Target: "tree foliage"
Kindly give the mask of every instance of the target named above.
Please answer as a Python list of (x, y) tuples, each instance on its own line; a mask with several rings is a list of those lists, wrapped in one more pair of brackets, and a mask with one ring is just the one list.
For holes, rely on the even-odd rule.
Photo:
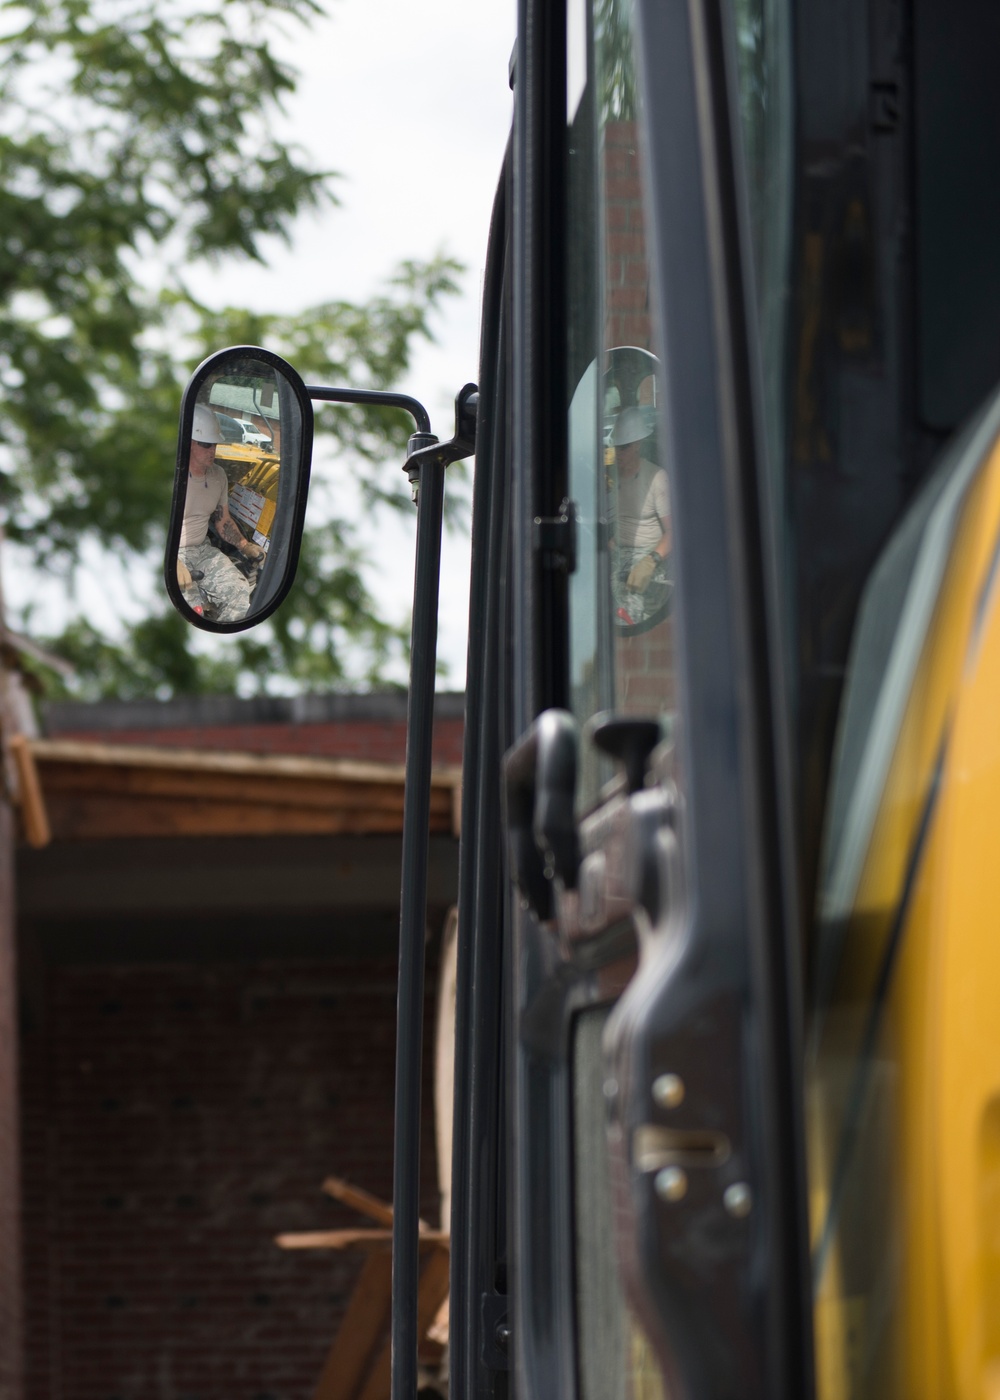
[[(265, 344), (287, 355), (306, 378), (386, 388), (406, 369), (416, 339), (429, 335), (429, 316), (454, 287), (458, 266), (445, 258), (400, 267), (379, 296), (365, 304), (329, 303), (293, 315), (206, 305), (187, 290), (187, 271), (194, 263), (234, 257), (261, 263), (269, 237), (289, 238), (296, 215), (335, 203), (332, 172), (313, 170), (301, 152), (274, 137), (283, 102), (294, 90), (295, 75), (272, 51), (275, 26), (308, 24), (320, 12), (313, 0), (226, 0), (209, 9), (181, 0), (27, 0), (3, 9), (0, 74), (0, 494), (6, 535), (36, 566), (72, 579), (88, 543), (130, 561), (140, 593), (157, 571), (166, 522), (181, 388), (190, 371), (209, 351), (233, 343)], [(92, 622), (77, 617), (51, 645), (76, 662), (82, 694), (168, 693), (264, 684), (277, 675), (298, 686), (378, 680), (386, 660), (405, 644), (399, 630), (376, 617), (348, 522), (333, 517), (307, 536), (296, 586), (275, 622), (207, 653), (178, 620), (161, 611), (133, 622), (123, 640), (100, 636)], [(316, 424), (348, 454), (367, 502), (401, 503), (400, 475), (379, 468), (406, 441), (407, 419), (398, 413), (323, 409)]]

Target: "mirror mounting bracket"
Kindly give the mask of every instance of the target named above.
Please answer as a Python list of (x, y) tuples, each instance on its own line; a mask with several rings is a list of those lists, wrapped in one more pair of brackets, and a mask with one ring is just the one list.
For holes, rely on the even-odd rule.
[(433, 462), (444, 467), (471, 455), (475, 449), (478, 400), (478, 386), (468, 383), (459, 391), (455, 401), (455, 430), (452, 438), (442, 444), (429, 430), (429, 421), (426, 430), (414, 433), (409, 440), (406, 460), (403, 467), (411, 484), (413, 502), (417, 504), (421, 469), (424, 465)]

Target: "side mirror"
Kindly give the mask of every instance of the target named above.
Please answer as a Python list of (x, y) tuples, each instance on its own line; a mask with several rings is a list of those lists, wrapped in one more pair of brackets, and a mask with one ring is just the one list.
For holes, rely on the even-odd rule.
[(279, 356), (258, 347), (238, 346), (217, 352), (202, 363), (191, 378), (182, 399), (174, 489), (163, 574), (170, 599), (187, 621), (208, 631), (228, 633), (243, 630), (267, 618), (280, 604), (294, 580), (305, 511), (312, 450), (313, 408), (304, 383), (295, 370)]

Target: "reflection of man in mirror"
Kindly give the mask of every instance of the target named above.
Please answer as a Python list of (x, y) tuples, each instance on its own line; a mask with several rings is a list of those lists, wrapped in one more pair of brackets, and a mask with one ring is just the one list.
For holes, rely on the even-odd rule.
[(616, 571), (629, 591), (641, 594), (645, 592), (657, 569), (670, 551), (670, 506), (666, 471), (648, 457), (653, 427), (649, 417), (638, 407), (626, 407), (619, 413), (611, 433), (611, 443), (614, 447), (617, 484), (614, 503), (616, 507), (615, 543), (618, 550), (618, 566)]
[(210, 607), (214, 621), (229, 622), (243, 620), (249, 608), (251, 585), (249, 579), (227, 555), (210, 543), (208, 533), (210, 524), (218, 536), (254, 562), (263, 557), (265, 551), (245, 537), (230, 514), (228, 506), (228, 482), (224, 471), (215, 464), (216, 447), (223, 440), (217, 415), (205, 405), (197, 405), (194, 412), (187, 493), (178, 554), (178, 579), (188, 601), (192, 602), (194, 581), (197, 580), (197, 592)]

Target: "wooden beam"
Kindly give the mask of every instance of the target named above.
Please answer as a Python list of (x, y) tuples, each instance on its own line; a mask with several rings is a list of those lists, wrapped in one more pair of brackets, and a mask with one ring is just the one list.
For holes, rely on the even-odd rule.
[(391, 1255), (386, 1252), (369, 1254), (359, 1275), (346, 1312), (328, 1353), (311, 1400), (349, 1400), (356, 1394), (371, 1363), (372, 1354), (380, 1342), (389, 1322), (391, 1303)]
[[(391, 1249), (392, 1231), (388, 1228), (358, 1228), (348, 1229), (283, 1233), (275, 1237), (275, 1242), (280, 1248), (288, 1250), (335, 1249), (361, 1248), (371, 1251)], [(430, 1230), (420, 1232), (420, 1250), (449, 1249), (450, 1237), (446, 1232)]]
[(17, 772), (19, 791), (18, 795), (23, 828), (28, 844), (35, 848), (40, 848), (49, 844), (52, 834), (32, 747), (28, 739), (22, 734), (14, 734), (8, 741), (8, 748)]
[[(424, 1338), (449, 1291), (449, 1272), (450, 1256), (446, 1250), (436, 1249), (426, 1261), (421, 1271), (418, 1288), (417, 1313), (417, 1344)], [(385, 1342), (357, 1400), (389, 1400), (391, 1375), (391, 1338)]]
[(393, 1219), (393, 1209), (391, 1205), (363, 1189), (352, 1185), (342, 1178), (331, 1176), (324, 1180), (321, 1188), (325, 1194), (345, 1204), (377, 1221), (381, 1225), (391, 1227)]
[[(115, 744), (70, 740), (32, 739), (29, 743), (38, 762), (62, 762), (94, 766), (175, 769), (259, 776), (263, 775), (311, 779), (337, 779), (350, 783), (378, 783), (394, 786), (402, 784), (405, 777), (405, 765), (379, 762), (317, 756), (255, 753), (169, 746)], [(434, 768), (431, 781), (450, 790), (461, 785), (460, 765), (439, 765)]]
[[(393, 765), (268, 755), (38, 740), (30, 742), (30, 752), (37, 764), (54, 838), (73, 840), (136, 836), (393, 834), (402, 830), (403, 768)], [(436, 770), (432, 778), (431, 830), (434, 835), (452, 832), (458, 769)]]
[(332, 805), (366, 807), (394, 810), (402, 805), (402, 786), (320, 779), (291, 779), (264, 771), (260, 773), (235, 774), (196, 770), (162, 770), (154, 766), (122, 768), (43, 762), (41, 766), (47, 790), (152, 797), (190, 796), (217, 801), (236, 800), (263, 794), (271, 804), (324, 807)]
[[(142, 837), (337, 835), (392, 835), (401, 832), (402, 813), (335, 808), (323, 809), (277, 805), (254, 799), (250, 791), (244, 801), (218, 803), (198, 798), (123, 798), (49, 793), (47, 803), (54, 839), (68, 841)], [(447, 826), (432, 820), (431, 833), (437, 835), (448, 830)]]
[[(393, 1208), (391, 1204), (354, 1185), (338, 1177), (331, 1176), (324, 1181), (321, 1188), (325, 1193), (384, 1225), (391, 1227), (393, 1220)], [(421, 1234), (436, 1234), (432, 1227), (421, 1218), (418, 1223)]]

